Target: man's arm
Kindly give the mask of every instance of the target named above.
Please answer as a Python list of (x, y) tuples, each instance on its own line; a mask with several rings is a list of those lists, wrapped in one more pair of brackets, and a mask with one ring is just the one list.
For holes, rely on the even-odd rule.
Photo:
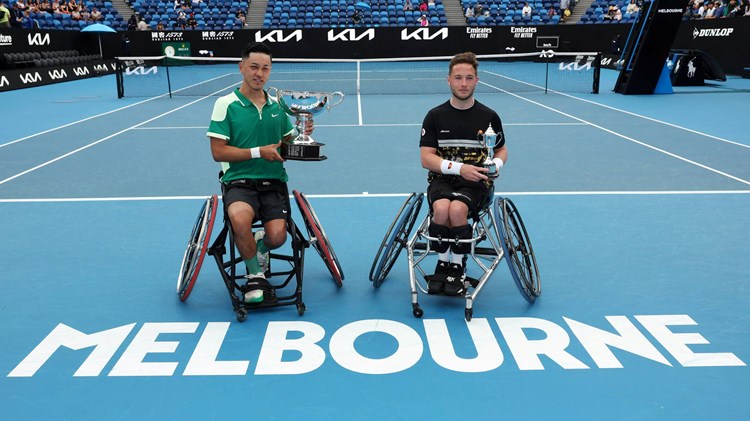
[(210, 137), (210, 145), (213, 159), (217, 162), (239, 162), (249, 160), (255, 158), (262, 158), (268, 161), (283, 161), (283, 159), (276, 149), (281, 146), (281, 142), (256, 148), (244, 149), (229, 145), (227, 140), (214, 137)]
[(459, 175), (465, 179), (471, 181), (476, 181), (489, 179), (486, 175), (488, 169), (467, 164), (463, 164), (445, 160), (436, 154), (438, 149), (424, 146), (420, 148), (420, 155), (423, 168), (439, 174), (448, 174)]

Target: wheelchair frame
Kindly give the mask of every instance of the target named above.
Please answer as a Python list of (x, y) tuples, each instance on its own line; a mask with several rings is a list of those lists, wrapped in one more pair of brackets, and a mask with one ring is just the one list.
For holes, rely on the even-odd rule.
[[(414, 235), (411, 232), (424, 199), (424, 193), (412, 193), (406, 200), (387, 232), (371, 267), (370, 278), (374, 287), (378, 288), (388, 275), (403, 248), (407, 248), (412, 308), (413, 315), (419, 319), (424, 315), (418, 301), (419, 293), (429, 294), (426, 284), (428, 275), (421, 266), (426, 257), (436, 253), (431, 247), (431, 241), (441, 241), (451, 243), (467, 243), (471, 245), (470, 251), (465, 257), (465, 262), (470, 258), (483, 273), (478, 279), (467, 276), (465, 281), (466, 293), (462, 296), (465, 300), (465, 317), (468, 322), (472, 319), (474, 303), (486, 283), (491, 277), (501, 260), (505, 258), (512, 276), (519, 290), (527, 301), (532, 304), (541, 293), (541, 285), (535, 256), (524, 224), (516, 207), (510, 199), (491, 196), (479, 212), (471, 216), (472, 239), (456, 239), (431, 237), (428, 233), (431, 216), (431, 212), (423, 219)], [(474, 288), (469, 292), (469, 286)], [(490, 244), (482, 245), (485, 241)]]
[[(243, 299), (242, 286), (238, 281), (245, 279), (245, 273), (239, 274), (236, 266), (244, 261), (236, 250), (232, 226), (223, 206), (224, 225), (210, 247), (208, 247), (218, 207), (218, 199), (216, 195), (208, 197), (202, 206), (188, 242), (178, 277), (177, 292), (181, 301), (186, 301), (192, 291), (197, 279), (206, 253), (214, 257), (229, 295), (237, 320), (241, 322), (245, 320), (250, 310), (280, 306), (295, 305), (300, 316), (307, 310), (302, 298), (304, 255), (305, 249), (312, 246), (322, 258), (338, 288), (343, 285), (344, 274), (331, 245), (315, 213), (305, 195), (294, 189), (293, 194), (310, 237), (306, 238), (291, 216), (291, 212), (287, 216), (286, 226), (291, 242), (291, 255), (270, 250), (269, 268), (266, 274), (267, 279), (282, 277), (282, 282), (269, 283), (271, 288), (264, 292), (264, 300), (260, 303), (245, 303)], [(296, 282), (293, 293), (278, 294), (289, 286), (293, 278)], [(274, 269), (274, 261), (285, 262), (289, 265), (280, 271)], [(284, 193), (287, 200), (287, 207), (291, 210), (287, 187), (284, 183)], [(257, 221), (252, 224), (254, 230), (262, 227), (262, 223)], [(225, 187), (222, 183), (222, 195)], [(229, 257), (225, 259), (228, 251)]]

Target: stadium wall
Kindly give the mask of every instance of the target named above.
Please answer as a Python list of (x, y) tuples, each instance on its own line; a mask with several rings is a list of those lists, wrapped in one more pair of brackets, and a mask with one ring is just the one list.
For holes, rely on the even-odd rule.
[[(549, 49), (560, 51), (603, 52), (607, 61), (615, 57), (606, 55), (611, 52), (612, 41), (618, 34), (623, 45), (629, 35), (630, 25), (556, 25), (475, 27), (373, 28), (298, 29), (222, 31), (138, 31), (124, 33), (87, 33), (71, 31), (30, 31), (14, 29), (0, 29), (0, 56), (9, 53), (53, 51), (76, 49), (82, 54), (98, 54), (100, 38), (104, 60), (84, 65), (49, 68), (9, 66), (3, 60), (0, 72), (0, 91), (105, 74), (113, 72), (112, 58), (120, 56), (157, 56), (173, 52), (180, 55), (234, 57), (247, 42), (263, 41), (272, 45), (275, 56), (281, 58), (317, 58), (360, 59), (394, 57), (449, 56), (461, 51), (473, 51), (478, 54), (494, 54), (531, 52)], [(715, 58), (727, 74), (740, 74), (743, 68), (750, 66), (750, 18), (684, 21), (679, 30), (672, 48), (700, 50)]]

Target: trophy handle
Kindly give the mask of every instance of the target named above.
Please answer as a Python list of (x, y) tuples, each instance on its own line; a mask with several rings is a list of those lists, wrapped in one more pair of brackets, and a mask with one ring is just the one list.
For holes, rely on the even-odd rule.
[[(267, 90), (268, 95), (274, 97), (278, 102), (278, 95), (279, 89), (275, 87), (269, 87)], [(274, 94), (271, 93), (272, 89), (274, 93)]]
[(338, 101), (337, 101), (333, 103), (329, 103), (327, 107), (329, 110), (334, 107), (338, 105), (342, 102), (344, 98), (344, 94), (342, 92), (338, 91), (329, 94), (329, 101), (333, 101), (334, 98), (339, 97)]

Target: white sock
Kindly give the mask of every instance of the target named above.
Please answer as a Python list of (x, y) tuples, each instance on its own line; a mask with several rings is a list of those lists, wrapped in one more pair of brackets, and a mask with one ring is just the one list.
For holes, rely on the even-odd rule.
[(450, 250), (447, 251), (443, 253), (438, 253), (438, 259), (441, 261), (446, 262), (450, 262)]
[(451, 258), (451, 263), (462, 265), (463, 265), (463, 259), (464, 255), (463, 254), (459, 254), (453, 253), (452, 257)]

